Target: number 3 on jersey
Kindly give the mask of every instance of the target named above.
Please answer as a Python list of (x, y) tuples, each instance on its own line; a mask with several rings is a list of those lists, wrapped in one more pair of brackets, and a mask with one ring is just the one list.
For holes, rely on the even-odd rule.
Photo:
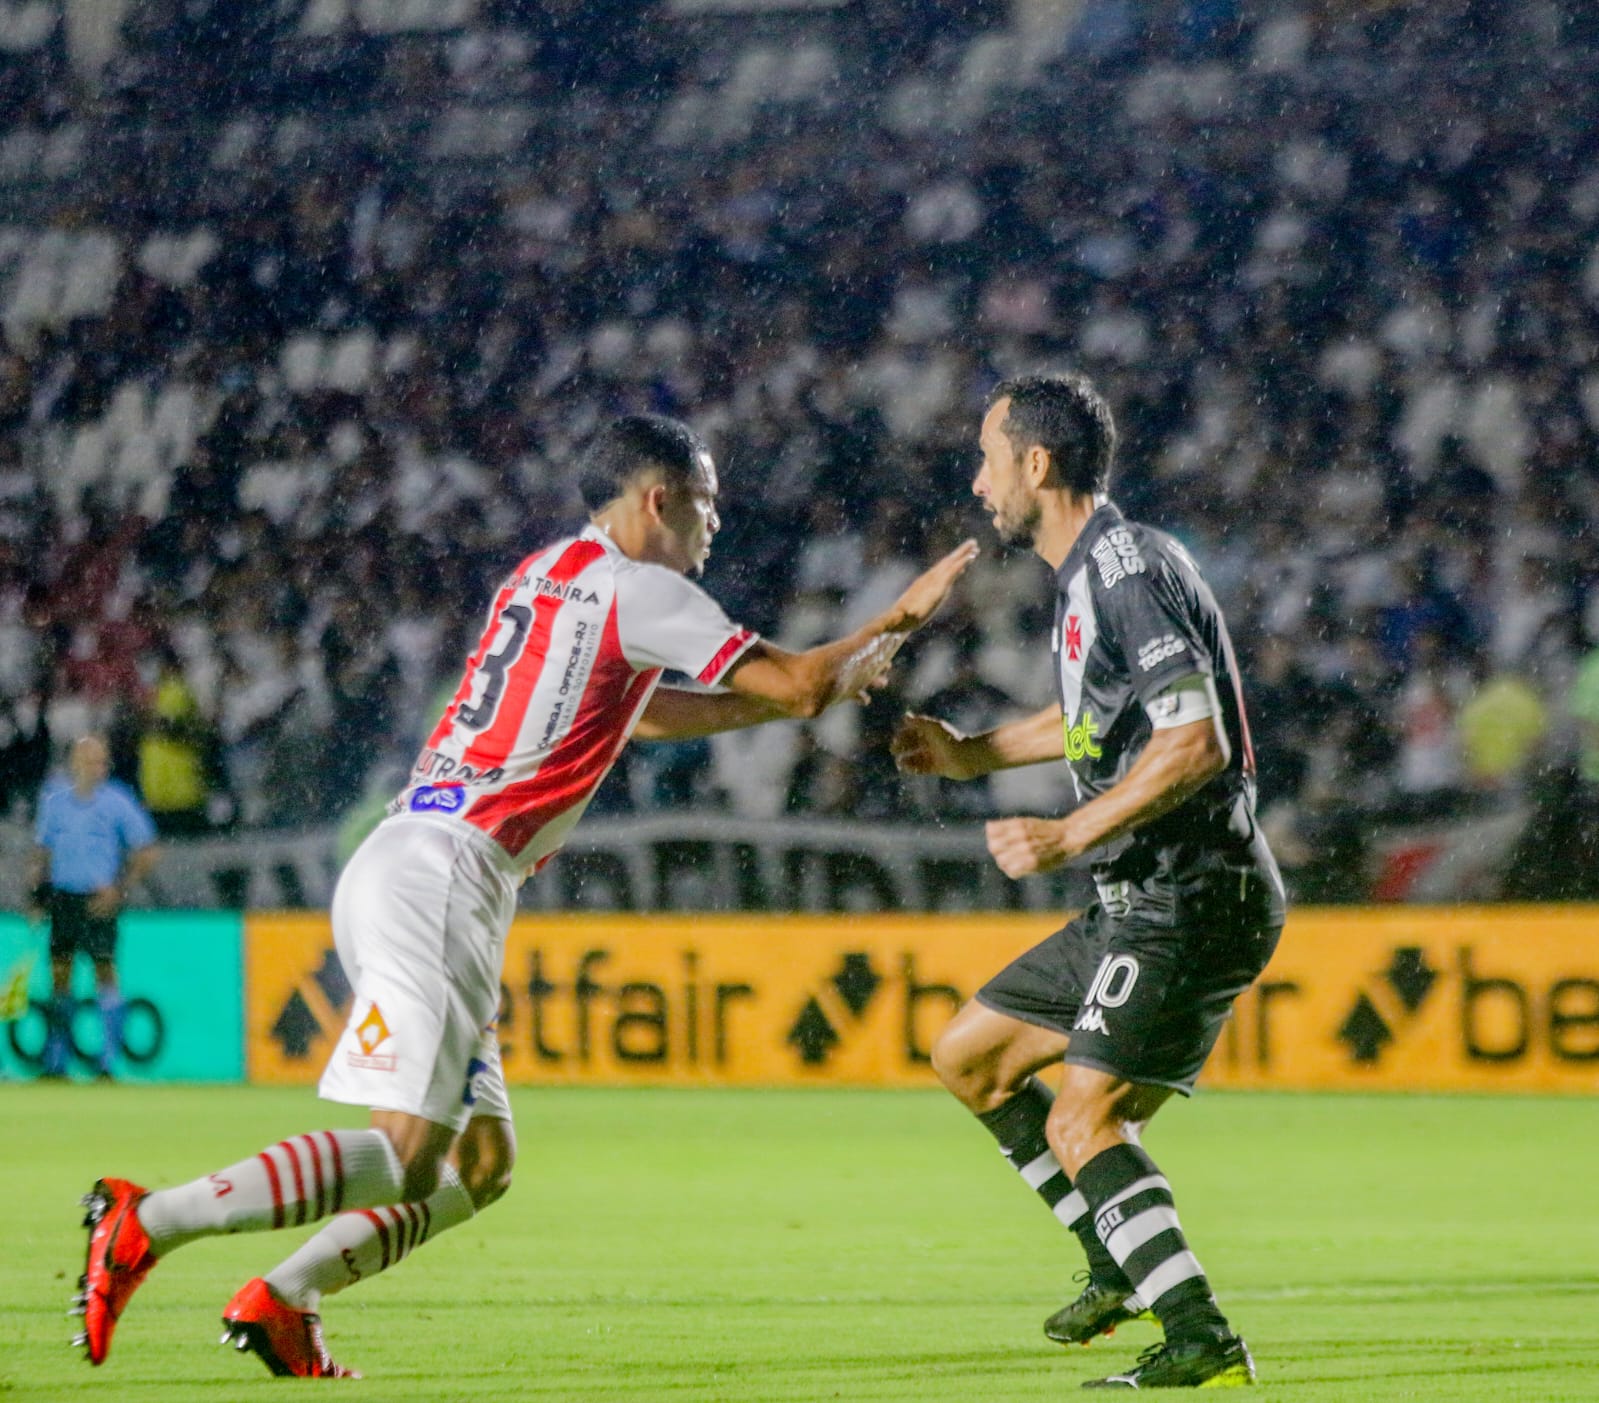
[(480, 700), (474, 705), (461, 707), (457, 715), (458, 723), (471, 730), (480, 731), (490, 725), (504, 692), (507, 671), (515, 661), (527, 637), (534, 612), (523, 604), (509, 604), (501, 612), (502, 623), (510, 623), (511, 631), (500, 646), (482, 661), (479, 671), (483, 684)]

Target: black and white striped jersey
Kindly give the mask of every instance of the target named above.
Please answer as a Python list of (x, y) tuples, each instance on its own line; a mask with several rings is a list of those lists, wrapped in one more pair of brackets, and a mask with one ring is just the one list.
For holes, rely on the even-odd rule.
[[(1064, 751), (1078, 799), (1085, 802), (1109, 790), (1128, 770), (1153, 733), (1148, 706), (1182, 679), (1197, 675), (1211, 680), (1231, 754), (1227, 768), (1178, 808), (1095, 854), (1096, 870), (1114, 861), (1118, 876), (1124, 868), (1146, 869), (1163, 848), (1222, 848), (1234, 853), (1254, 847), (1254, 761), (1238, 670), (1222, 612), (1190, 555), (1175, 538), (1127, 518), (1107, 500), (1092, 515), (1057, 573), (1057, 595), (1052, 644), (1063, 722)], [(1169, 853), (1155, 864), (1173, 876), (1188, 863)]]

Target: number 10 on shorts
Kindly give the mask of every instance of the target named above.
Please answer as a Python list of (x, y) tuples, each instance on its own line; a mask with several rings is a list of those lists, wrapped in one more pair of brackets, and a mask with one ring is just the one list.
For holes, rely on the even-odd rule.
[(1084, 1005), (1096, 1004), (1103, 1008), (1117, 1008), (1125, 1003), (1135, 986), (1139, 973), (1139, 966), (1136, 959), (1127, 955), (1107, 955), (1101, 962), (1084, 999)]

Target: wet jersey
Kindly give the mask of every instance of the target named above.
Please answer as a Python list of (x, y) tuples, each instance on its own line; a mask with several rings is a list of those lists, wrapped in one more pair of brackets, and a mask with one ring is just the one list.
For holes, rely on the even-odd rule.
[(676, 671), (709, 686), (719, 681), (757, 636), (733, 624), (697, 584), (662, 566), (631, 560), (600, 530), (591, 527), (525, 558), (499, 589), (462, 681), (416, 761), (408, 787), (392, 803), (390, 813), (417, 813), (460, 821), (488, 834), (523, 872), (534, 869), (557, 852), (634, 729), (664, 670)]
[(1188, 552), (1166, 533), (1126, 520), (1114, 504), (1106, 502), (1093, 513), (1056, 575), (1058, 591), (1052, 643), (1062, 715), (1064, 751), (1078, 799), (1085, 802), (1105, 792), (1124, 776), (1153, 733), (1146, 706), (1180, 679), (1198, 674), (1212, 678), (1231, 755), (1227, 768), (1174, 810), (1093, 853), (1096, 877), (1183, 880), (1185, 874), (1218, 858), (1229, 866), (1269, 867), (1273, 886), (1281, 890), (1272, 859), (1254, 825), (1254, 759), (1235, 659), (1222, 612)]

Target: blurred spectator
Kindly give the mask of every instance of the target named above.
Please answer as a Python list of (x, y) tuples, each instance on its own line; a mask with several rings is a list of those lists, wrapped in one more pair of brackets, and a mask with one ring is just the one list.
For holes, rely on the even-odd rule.
[(128, 788), (109, 778), (109, 750), (101, 736), (83, 736), (71, 747), (68, 778), (47, 788), (40, 800), (30, 878), (30, 913), (49, 918), (52, 989), (40, 1075), (57, 1079), (66, 1076), (73, 1044), (73, 1015), (76, 1002), (71, 990), (74, 961), (80, 952), (92, 961), (102, 1036), (97, 1062), (98, 1076), (109, 1079), (120, 1048), (123, 1003), (117, 982), (116, 953), (119, 914), (130, 890), (141, 883), (157, 862), (154, 823)]
[(168, 644), (157, 650), (158, 673), (145, 711), (138, 741), (138, 789), (144, 805), (162, 837), (194, 836), (209, 831), (217, 820), (226, 817), (226, 797), (218, 785), (218, 737), (214, 727), (204, 715), (177, 656)]
[[(708, 584), (780, 641), (802, 647), (883, 590), (969, 486), (969, 432), (987, 386), (1024, 367), (1082, 364), (1102, 380), (1122, 428), (1117, 497), (1200, 554), (1241, 639), (1265, 638), (1253, 686), (1263, 797), (1297, 822), (1373, 823), (1394, 800), (1444, 815), (1471, 804), (1453, 719), (1485, 661), (1558, 710), (1575, 611), (1599, 612), (1595, 463), (1599, 458), (1599, 185), (1591, 166), (1599, 103), (1586, 9), (1513, 6), (1143, 0), (1001, 7), (923, 0), (785, 15), (786, 48), (734, 19), (685, 26), (667, 7), (484, 0), (422, 30), (326, 21), (339, 7), (277, 7), (235, 24), (228, 5), (133, 2), (97, 101), (87, 102), (55, 55), (0, 59), (0, 182), (20, 193), (0, 246), (0, 740), (76, 730), (146, 706), (150, 650), (171, 637), (201, 714), (215, 710), (243, 823), (324, 822), (360, 800), (379, 765), (408, 749), (475, 581), (566, 525), (576, 497), (550, 470), (612, 412), (653, 407), (694, 417), (723, 463), (736, 558), (712, 559)], [(1001, 596), (960, 675), (1031, 706), (1049, 695), (1047, 620), (1007, 575), (1031, 567), (991, 549), (962, 588)], [(795, 792), (888, 813), (903, 796), (868, 755), (851, 794), (817, 778), (876, 742), (870, 719), (796, 760)], [(661, 793), (710, 805), (732, 795), (704, 750), (664, 765)], [(653, 764), (612, 792), (657, 803)]]

